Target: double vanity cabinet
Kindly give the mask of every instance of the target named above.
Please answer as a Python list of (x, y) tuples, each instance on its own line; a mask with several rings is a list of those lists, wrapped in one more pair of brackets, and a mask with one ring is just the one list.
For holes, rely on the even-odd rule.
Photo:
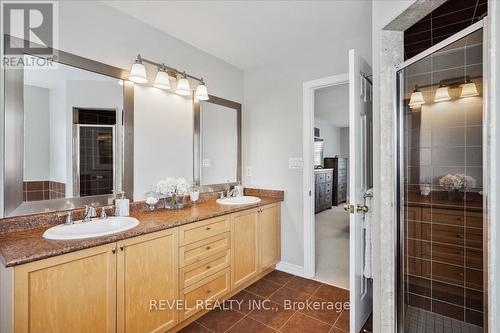
[(10, 280), (4, 268), (2, 291), (3, 318), (11, 318), (12, 323), (2, 322), (2, 331), (9, 332), (159, 332), (176, 331), (205, 313), (205, 309), (196, 306), (200, 301), (221, 300), (230, 297), (272, 270), (280, 258), (280, 202), (239, 211), (90, 248), (23, 264), (12, 267)]

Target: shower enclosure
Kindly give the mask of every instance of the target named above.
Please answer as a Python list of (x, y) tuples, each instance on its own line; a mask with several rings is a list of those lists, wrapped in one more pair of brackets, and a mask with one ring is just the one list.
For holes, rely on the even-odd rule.
[(485, 192), (483, 188), (483, 160), (485, 124), (483, 117), (483, 22), (479, 22), (400, 65), (397, 72), (398, 88), (398, 175), (399, 293), (398, 319), (399, 332), (483, 332), (486, 315), (486, 284), (485, 273), (486, 255)]

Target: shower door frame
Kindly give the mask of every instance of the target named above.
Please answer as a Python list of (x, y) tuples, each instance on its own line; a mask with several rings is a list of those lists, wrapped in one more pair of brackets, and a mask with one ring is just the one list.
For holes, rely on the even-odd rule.
[(489, 136), (490, 116), (488, 89), (489, 52), (488, 47), (488, 30), (487, 17), (486, 17), (400, 64), (395, 65), (396, 89), (394, 107), (394, 147), (394, 171), (396, 188), (395, 199), (396, 242), (395, 246), (397, 253), (396, 286), (397, 314), (397, 333), (404, 333), (404, 319), (403, 310), (405, 305), (403, 284), (404, 264), (403, 260), (404, 246), (403, 236), (405, 231), (400, 221), (404, 221), (404, 202), (403, 198), (404, 180), (401, 174), (404, 166), (403, 149), (403, 118), (400, 113), (403, 106), (401, 97), (403, 85), (399, 72), (412, 64), (433, 54), (445, 47), (483, 28), (482, 40), (483, 46), (483, 108), (482, 139), (483, 145), (482, 149), (483, 157), (483, 241), (483, 325), (484, 332), (488, 332), (488, 263), (488, 240), (489, 222), (488, 215), (489, 187), (488, 182), (490, 171), (489, 165), (490, 161)]

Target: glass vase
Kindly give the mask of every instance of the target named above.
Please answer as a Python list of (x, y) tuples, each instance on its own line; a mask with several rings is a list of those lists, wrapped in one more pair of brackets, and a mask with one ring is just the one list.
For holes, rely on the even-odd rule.
[(184, 200), (184, 195), (182, 194), (173, 193), (171, 196), (165, 198), (165, 208), (173, 210), (174, 209), (180, 209), (184, 207), (183, 198)]

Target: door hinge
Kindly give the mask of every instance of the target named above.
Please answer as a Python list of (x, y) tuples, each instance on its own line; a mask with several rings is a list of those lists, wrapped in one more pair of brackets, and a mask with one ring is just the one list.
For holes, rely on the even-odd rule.
[(309, 193), (309, 196), (312, 196), (312, 191), (310, 189)]

